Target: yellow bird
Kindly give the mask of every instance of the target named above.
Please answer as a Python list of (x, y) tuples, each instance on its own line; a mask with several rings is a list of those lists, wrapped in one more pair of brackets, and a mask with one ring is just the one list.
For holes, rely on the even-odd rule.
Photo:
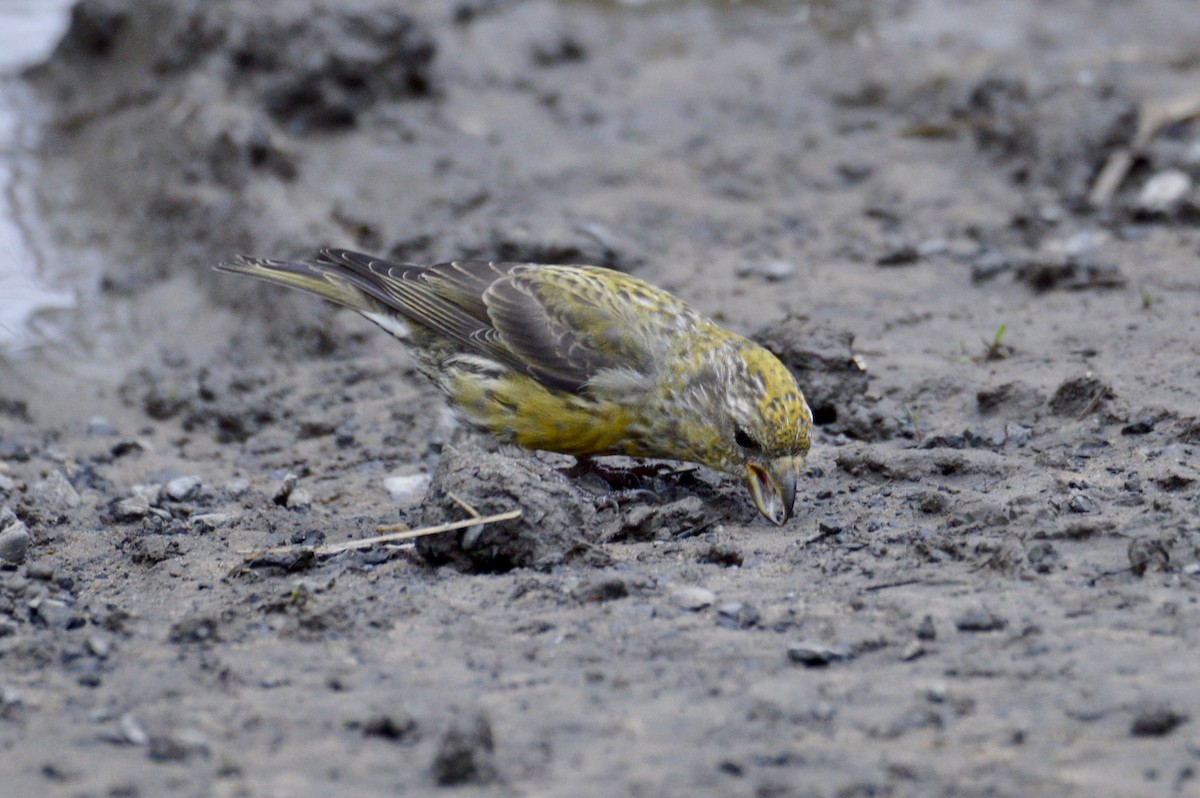
[(810, 447), (812, 414), (791, 372), (767, 349), (706, 319), (682, 300), (638, 278), (600, 267), (463, 261), (427, 266), (394, 263), (351, 251), (329, 249), (313, 261), (284, 262), (240, 256), (216, 268), (299, 288), (353, 309), (411, 346), (420, 370), (431, 379), (468, 420), (505, 442), (582, 457), (615, 454), (696, 462), (742, 477), (759, 512), (779, 526), (792, 515), (799, 470)]

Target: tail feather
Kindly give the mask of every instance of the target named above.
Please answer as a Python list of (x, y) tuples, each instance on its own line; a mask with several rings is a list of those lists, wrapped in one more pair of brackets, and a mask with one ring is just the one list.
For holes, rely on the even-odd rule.
[(297, 288), (350, 308), (366, 313), (376, 313), (385, 309), (384, 304), (357, 285), (359, 281), (353, 273), (348, 273), (334, 264), (306, 261), (282, 261), (238, 255), (232, 259), (220, 263), (213, 267), (220, 271), (245, 275), (268, 282)]

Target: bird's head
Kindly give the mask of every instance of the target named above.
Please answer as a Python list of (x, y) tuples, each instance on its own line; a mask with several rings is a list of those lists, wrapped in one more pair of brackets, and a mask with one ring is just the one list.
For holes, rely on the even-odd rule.
[(712, 424), (707, 464), (742, 477), (756, 506), (763, 515), (777, 525), (782, 525), (791, 517), (799, 472), (811, 443), (812, 413), (792, 374), (774, 355), (752, 342), (745, 341), (739, 346), (733, 347), (716, 367), (723, 372), (711, 414)]

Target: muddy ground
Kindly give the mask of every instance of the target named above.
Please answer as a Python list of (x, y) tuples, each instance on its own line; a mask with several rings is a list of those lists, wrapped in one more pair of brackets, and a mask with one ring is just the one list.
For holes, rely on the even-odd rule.
[[(485, 0), (248, 3), (84, 0), (55, 55), (25, 77), (36, 93), (37, 152), (22, 192), (46, 276), (79, 291), (78, 311), (44, 321), (45, 340), (0, 365), (0, 780), (5, 795), (126, 796), (507, 795), (584, 796), (1152, 796), (1200, 794), (1200, 466), (1200, 126), (1188, 115), (1200, 87), (1200, 19), (1189, 0), (613, 3)], [(653, 280), (776, 350), (797, 372), (820, 422), (793, 522), (781, 530), (759, 519), (736, 482), (699, 468), (662, 468), (647, 480), (659, 498), (615, 502), (599, 485), (560, 474), (570, 459), (501, 450), (455, 422), (402, 347), (353, 314), (209, 270), (231, 252), (299, 256), (332, 244), (419, 262), (470, 257), (602, 263)], [(523, 518), (408, 544), (321, 555), (315, 547), (371, 536), (378, 525), (463, 519), (447, 489), (488, 513), (523, 508)], [(1147, 127), (1111, 196), (1090, 195), (1108, 158), (1134, 141), (1139, 114), (1159, 100), (1183, 100), (1165, 124)]]

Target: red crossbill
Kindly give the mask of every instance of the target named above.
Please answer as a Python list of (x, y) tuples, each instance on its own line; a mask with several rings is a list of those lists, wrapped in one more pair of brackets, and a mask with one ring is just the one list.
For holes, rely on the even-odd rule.
[(705, 318), (682, 300), (638, 278), (600, 267), (466, 261), (424, 266), (394, 263), (345, 250), (324, 250), (316, 260), (285, 262), (240, 256), (217, 268), (299, 288), (353, 309), (410, 345), (420, 370), (431, 379), (468, 420), (505, 442), (583, 457), (615, 454), (696, 462), (742, 477), (759, 512), (780, 526), (792, 515), (799, 469), (810, 446), (812, 414), (791, 372), (769, 351)]

